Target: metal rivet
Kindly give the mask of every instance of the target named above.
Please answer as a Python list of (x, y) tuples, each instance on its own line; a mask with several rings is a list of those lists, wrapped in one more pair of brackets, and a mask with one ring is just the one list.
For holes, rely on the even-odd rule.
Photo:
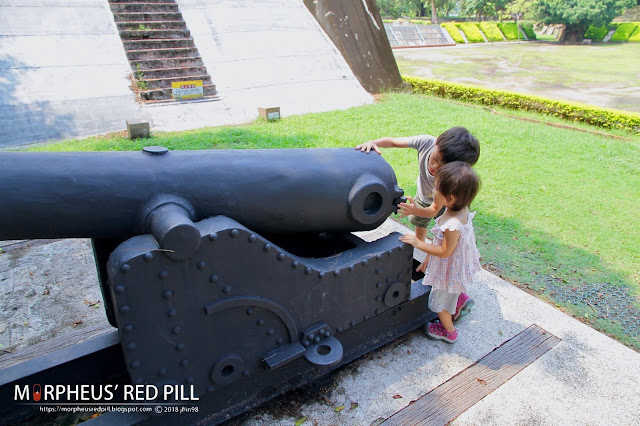
[(319, 272), (318, 276), (321, 280), (325, 275), (325, 273), (323, 272)]
[(254, 313), (254, 309), (253, 308), (249, 308), (246, 310), (246, 314), (249, 315), (253, 314)]
[(268, 244), (265, 244), (263, 248), (264, 252), (266, 252), (270, 251), (272, 246), (271, 245), (271, 244), (266, 243)]
[(124, 326), (124, 331), (128, 333), (133, 332), (134, 328), (133, 325), (129, 324), (128, 324)]
[(242, 373), (243, 376), (249, 376), (250, 373), (248, 369), (244, 369)]
[(397, 274), (397, 279), (401, 279), (401, 278), (403, 274), (400, 272)]
[(186, 359), (185, 359), (180, 362), (181, 366), (186, 367), (189, 365), (189, 361)]
[(377, 282), (376, 284), (376, 288), (380, 288), (382, 285), (382, 283), (381, 282)]
[(292, 269), (296, 269), (299, 264), (299, 262), (297, 261), (293, 261), (291, 265)]
[(230, 285), (225, 285), (222, 291), (226, 294), (230, 293), (232, 289)]
[(337, 276), (341, 273), (340, 272), (339, 270), (335, 270), (334, 273), (335, 276)]
[(166, 279), (168, 276), (168, 272), (166, 271), (161, 271), (159, 274), (159, 278), (162, 279)]
[(128, 350), (135, 350), (137, 345), (136, 344), (135, 342), (129, 342), (126, 346)]
[(322, 328), (319, 330), (319, 334), (323, 335), (325, 332), (324, 328)]
[(285, 255), (283, 253), (279, 253), (277, 256), (277, 258), (280, 262), (281, 261), (285, 259)]
[(183, 343), (178, 343), (175, 348), (176, 348), (177, 351), (181, 351), (184, 350), (185, 346)]
[(249, 236), (248, 239), (249, 242), (254, 242), (256, 240), (256, 236), (252, 234), (252, 235)]
[(379, 314), (381, 311), (380, 307), (379, 309), (378, 307), (375, 311), (376, 314)]
[(364, 315), (363, 318), (365, 321), (369, 319), (369, 316), (368, 315)]
[(173, 317), (177, 314), (177, 310), (174, 308), (170, 309), (167, 313), (167, 314), (169, 317)]
[(390, 257), (393, 253), (393, 250), (388, 250), (387, 253)]
[(120, 305), (119, 311), (122, 313), (127, 313), (131, 310), (130, 309), (128, 305), (122, 305), (121, 307)]
[(375, 272), (376, 274), (380, 274), (382, 271), (382, 269), (380, 268), (375, 268)]
[(188, 376), (190, 377), (187, 377), (186, 382), (190, 384), (193, 384), (194, 382), (194, 378), (192, 376)]
[(381, 301), (382, 300), (382, 296), (377, 296), (376, 299), (376, 301)]
[(284, 339), (281, 337), (277, 339), (277, 343), (279, 344), (283, 344), (284, 343)]
[(135, 360), (131, 362), (130, 367), (136, 369), (134, 368), (139, 368), (141, 365), (140, 361)]
[(368, 264), (368, 260), (366, 259), (364, 260), (362, 260), (361, 264), (365, 266)]
[(201, 261), (197, 264), (197, 268), (201, 270), (205, 269), (206, 267), (206, 263), (205, 261)]
[(121, 272), (126, 273), (131, 269), (131, 266), (128, 264), (123, 264), (121, 268)]
[(308, 274), (307, 275), (311, 273), (312, 269), (311, 267), (306, 267), (304, 272), (306, 273), (304, 274)]
[(324, 335), (328, 338), (329, 337), (331, 337), (331, 333), (330, 331), (326, 331)]
[(310, 345), (310, 342), (308, 340), (304, 340), (302, 343), (302, 345), (306, 347)]
[(314, 341), (315, 343), (319, 343), (321, 339), (319, 336), (315, 338)]
[(214, 241), (218, 238), (218, 234), (214, 232), (215, 233), (209, 234), (209, 239), (210, 241)]
[(391, 277), (387, 276), (386, 278), (386, 282), (389, 283), (391, 282)]
[(274, 334), (274, 330), (271, 328), (267, 330), (267, 335), (272, 335)]
[(376, 259), (377, 260), (381, 260), (382, 255), (379, 253), (378, 254), (377, 253), (375, 257)]
[(335, 330), (339, 333), (343, 331), (343, 328), (341, 327), (339, 327)]
[(218, 281), (219, 277), (217, 274), (212, 274), (210, 277), (210, 282), (212, 282), (213, 283)]
[(118, 294), (120, 294), (124, 293), (125, 289), (125, 287), (121, 285), (119, 285), (115, 287), (115, 292)]
[(167, 374), (167, 369), (165, 368), (160, 368), (158, 371), (158, 375), (161, 376), (163, 376)]
[(236, 229), (232, 229), (230, 232), (231, 237), (234, 238), (238, 236), (239, 235), (239, 231)]
[(357, 323), (356, 322), (355, 320), (351, 320), (350, 325), (353, 326)]
[(173, 333), (176, 334), (180, 334), (182, 331), (182, 327), (180, 326), (175, 326), (172, 330)]
[(315, 336), (315, 333), (310, 333), (308, 337), (310, 340), (314, 340)]
[(260, 326), (264, 325), (265, 321), (263, 319), (259, 319), (257, 322), (257, 325)]
[(163, 296), (166, 300), (167, 299), (173, 296), (174, 293), (173, 290), (167, 289), (165, 291), (164, 289)]
[(143, 257), (145, 261), (150, 262), (152, 259), (153, 261), (153, 253), (149, 252), (143, 256)]
[(347, 271), (351, 271), (350, 272), (354, 270), (354, 266), (353, 265), (349, 265), (347, 269), (349, 270)]

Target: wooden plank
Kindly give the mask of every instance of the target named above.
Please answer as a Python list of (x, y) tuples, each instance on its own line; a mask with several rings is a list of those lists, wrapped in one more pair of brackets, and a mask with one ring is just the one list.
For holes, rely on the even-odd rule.
[(523, 369), (559, 343), (560, 339), (534, 324), (524, 330), (492, 351), (477, 362), (401, 410), (397, 412), (384, 421), (381, 425), (444, 425), (448, 423), (506, 382)]
[(0, 369), (6, 368), (67, 347), (72, 346), (116, 330), (108, 322), (98, 324), (81, 328), (72, 332), (63, 334), (54, 338), (26, 347), (17, 350), (0, 356)]

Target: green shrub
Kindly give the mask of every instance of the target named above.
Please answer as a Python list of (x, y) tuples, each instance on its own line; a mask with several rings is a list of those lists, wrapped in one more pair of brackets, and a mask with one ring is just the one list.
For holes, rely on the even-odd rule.
[(480, 22), (479, 25), (480, 30), (483, 32), (488, 41), (492, 42), (497, 41), (504, 41), (503, 35), (498, 27), (495, 22)]
[(640, 23), (634, 23), (636, 24), (636, 28), (634, 32), (631, 35), (628, 40), (630, 42), (640, 42)]
[(520, 22), (520, 27), (522, 30), (526, 35), (529, 40), (534, 40), (536, 39), (536, 35), (533, 29), (533, 23), (531, 22)]
[(464, 33), (469, 43), (485, 42), (477, 24), (478, 23), (466, 22), (462, 23), (456, 24), (457, 27), (461, 29)]
[(449, 23), (445, 23), (441, 24), (441, 27), (445, 28), (451, 36), (453, 40), (457, 43), (465, 43), (465, 41), (460, 32), (458, 28), (454, 23), (448, 22)]
[(638, 25), (635, 23), (621, 23), (617, 28), (610, 41), (619, 42), (624, 42), (628, 41), (629, 37), (636, 31)]
[(403, 77), (404, 81), (411, 84), (414, 93), (421, 93), (490, 106), (498, 106), (511, 109), (529, 111), (548, 114), (571, 121), (581, 122), (600, 127), (622, 129), (635, 132), (640, 132), (640, 114), (625, 112), (575, 103), (566, 102), (511, 92), (487, 89), (461, 84), (456, 84), (433, 80), (428, 80), (411, 77)]
[(585, 31), (584, 38), (586, 39), (590, 39), (597, 42), (602, 41), (608, 32), (609, 30), (606, 26), (598, 27), (596, 27), (590, 26), (586, 32)]
[(518, 35), (518, 31), (517, 26), (515, 22), (501, 22), (496, 25), (502, 32), (508, 40), (517, 40), (522, 37)]

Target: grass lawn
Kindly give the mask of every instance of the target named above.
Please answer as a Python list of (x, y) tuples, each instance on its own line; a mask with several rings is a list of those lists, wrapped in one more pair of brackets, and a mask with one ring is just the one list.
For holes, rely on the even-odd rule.
[[(456, 124), (466, 127), (481, 141), (481, 156), (476, 168), (484, 183), (472, 209), (478, 212), (475, 221), (479, 247), (485, 268), (553, 303), (634, 348), (640, 350), (640, 232), (635, 217), (640, 208), (640, 135), (628, 135), (627, 141), (533, 123), (491, 113), (485, 109), (429, 97), (405, 94), (383, 95), (379, 103), (347, 110), (288, 117), (273, 123), (261, 121), (245, 125), (210, 128), (177, 133), (155, 133), (150, 140), (132, 142), (119, 135), (58, 143), (37, 148), (41, 150), (137, 150), (147, 145), (161, 145), (172, 149), (334, 147), (352, 147), (359, 143), (383, 136), (406, 136), (425, 133), (437, 135)], [(382, 156), (394, 167), (400, 185), (407, 195), (414, 195), (418, 167), (416, 152), (410, 149), (385, 149)], [(579, 302), (577, 297), (562, 300), (560, 294), (580, 294), (593, 289), (603, 292), (596, 301)], [(609, 290), (617, 294), (614, 299), (606, 298)], [(544, 116), (528, 115), (543, 120)]]

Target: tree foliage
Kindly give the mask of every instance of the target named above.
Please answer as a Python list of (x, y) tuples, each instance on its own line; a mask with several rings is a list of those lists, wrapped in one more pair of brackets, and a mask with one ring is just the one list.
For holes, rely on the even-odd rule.
[(581, 41), (585, 32), (590, 26), (599, 27), (607, 25), (617, 16), (623, 13), (628, 8), (634, 6), (635, 0), (532, 0), (527, 6), (537, 21), (545, 25), (556, 24), (565, 24), (565, 31), (560, 41), (573, 42)]

